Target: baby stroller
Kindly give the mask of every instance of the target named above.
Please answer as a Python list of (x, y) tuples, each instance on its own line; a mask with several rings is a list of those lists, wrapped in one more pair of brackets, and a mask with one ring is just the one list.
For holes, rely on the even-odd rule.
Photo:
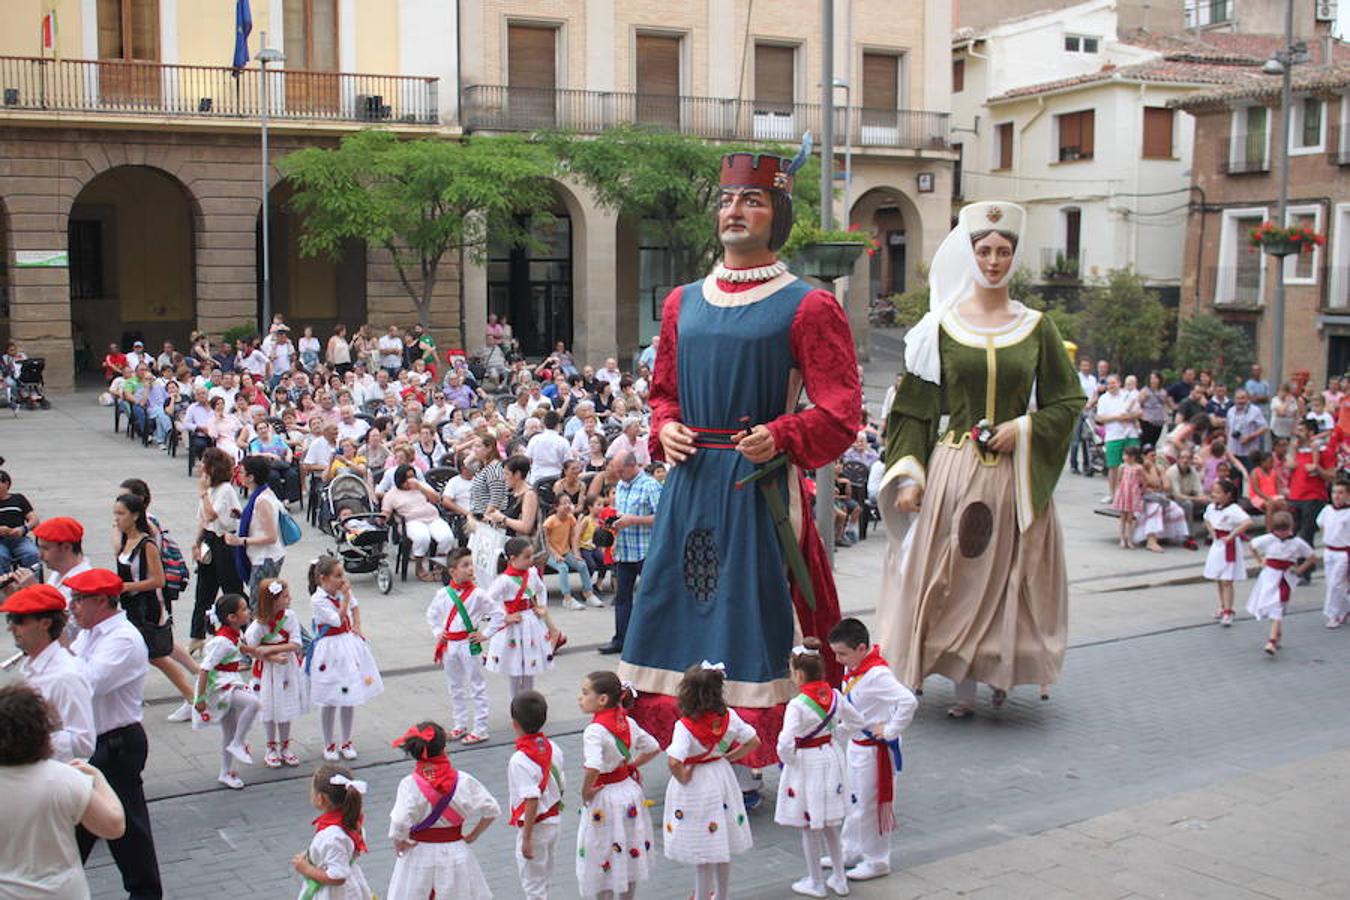
[(7, 394), (7, 404), (16, 412), (21, 406), (28, 409), (50, 409), (50, 404), (45, 397), (45, 388), (43, 376), (45, 365), (45, 358), (29, 358), (19, 361), (15, 375), (12, 380), (6, 378), (3, 383)]
[(322, 515), (335, 541), (335, 548), (347, 574), (374, 574), (378, 591), (388, 594), (393, 586), (393, 570), (386, 557), (389, 530), (384, 516), (376, 509), (373, 496), (365, 480), (353, 472), (339, 472), (324, 490)]

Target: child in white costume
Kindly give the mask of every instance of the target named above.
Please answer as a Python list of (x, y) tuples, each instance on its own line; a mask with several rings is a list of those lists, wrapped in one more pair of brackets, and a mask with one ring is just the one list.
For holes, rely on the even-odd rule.
[(1317, 518), (1317, 525), (1321, 529), (1324, 543), (1323, 556), (1326, 585), (1326, 597), (1323, 610), (1327, 628), (1339, 628), (1350, 616), (1350, 483), (1339, 479), (1332, 487), (1332, 504), (1322, 509)]
[(534, 677), (553, 667), (553, 647), (549, 639), (549, 629), (545, 622), (547, 590), (537, 571), (532, 567), (533, 551), (528, 539), (512, 538), (506, 544), (501, 572), (486, 591), (492, 610), (491, 618), (483, 633), (488, 640), (486, 667), (490, 671), (507, 675), (509, 679), (509, 695), (513, 698), (522, 691), (534, 689)]
[(1251, 549), (1263, 565), (1256, 579), (1247, 603), (1247, 611), (1258, 620), (1271, 619), (1270, 635), (1263, 649), (1267, 655), (1274, 656), (1280, 645), (1284, 610), (1300, 575), (1308, 570), (1315, 561), (1313, 548), (1302, 539), (1293, 535), (1293, 522), (1290, 513), (1281, 511), (1270, 515), (1270, 533), (1254, 538)]
[(682, 716), (675, 724), (667, 753), (672, 779), (668, 782), (664, 808), (664, 851), (667, 858), (695, 866), (695, 897), (729, 897), (731, 856), (750, 850), (753, 840), (740, 786), (731, 764), (758, 749), (760, 742), (753, 728), (727, 707), (723, 698), (725, 666), (705, 661), (685, 671), (676, 699)]
[[(312, 590), (311, 602), (314, 637), (306, 667), (310, 680), (312, 701), (320, 710), (325, 760), (355, 759), (357, 754), (352, 741), (355, 707), (368, 702), (383, 691), (383, 683), (372, 653), (362, 633), (358, 601), (354, 597), (340, 561), (333, 556), (322, 556), (310, 567), (309, 580)], [(341, 710), (341, 745), (337, 742), (334, 732), (334, 721)]]
[[(492, 896), (480, 866), (470, 846), (501, 812), (498, 804), (479, 781), (467, 773), (454, 768), (446, 754), (446, 732), (434, 722), (420, 722), (393, 743), (414, 759), (414, 771), (399, 782), (391, 815), (389, 835), (398, 854), (385, 900), (424, 900), (431, 896), (469, 900), (488, 900)], [(472, 830), (465, 830), (464, 822), (475, 820)]]
[(362, 824), (363, 796), (368, 788), (365, 782), (354, 778), (351, 771), (342, 766), (323, 764), (316, 771), (310, 785), (311, 804), (321, 813), (314, 821), (315, 833), (306, 852), (298, 854), (292, 859), (292, 866), (305, 880), (297, 900), (372, 900), (373, 895), (356, 858), (367, 852)]
[(1241, 535), (1251, 526), (1251, 517), (1237, 504), (1238, 490), (1232, 482), (1221, 479), (1214, 482), (1210, 492), (1212, 501), (1204, 512), (1204, 521), (1214, 541), (1208, 552), (1203, 573), (1205, 578), (1216, 581), (1219, 598), (1219, 608), (1215, 616), (1225, 628), (1233, 623), (1234, 582), (1247, 579)]
[(478, 590), (473, 580), (474, 566), (471, 552), (466, 548), (457, 548), (448, 555), (447, 564), (450, 574), (450, 583), (436, 593), (427, 609), (426, 619), (437, 641), (434, 660), (443, 666), (452, 705), (453, 727), (446, 736), (449, 741), (463, 740), (465, 744), (476, 744), (488, 740), (488, 697), (484, 672), (485, 650), (479, 629), (485, 626), (491, 616), (491, 604), (484, 591)]
[(291, 596), (286, 582), (280, 579), (263, 579), (259, 585), (257, 617), (244, 632), (244, 642), (253, 658), (253, 689), (261, 703), (260, 717), (266, 730), (267, 750), (264, 762), (267, 767), (298, 766), (300, 761), (290, 747), (291, 724), (309, 710), (309, 680), (304, 671), (299, 620), (291, 606)]
[(517, 830), (515, 847), (517, 867), (525, 900), (547, 900), (548, 884), (553, 872), (560, 834), (560, 816), (565, 788), (563, 755), (558, 746), (542, 732), (547, 719), (547, 701), (537, 691), (524, 691), (512, 699), (510, 710), (516, 736), (516, 750), (508, 761), (508, 779), (510, 810), (510, 825)]
[[(789, 673), (801, 692), (787, 704), (776, 750), (783, 767), (779, 781), (775, 818), (776, 823), (801, 829), (808, 874), (792, 885), (793, 892), (814, 897), (828, 897), (828, 889), (843, 896), (849, 891), (839, 828), (847, 814), (848, 789), (844, 758), (839, 743), (862, 729), (864, 723), (857, 712), (826, 680), (820, 640), (808, 636), (801, 646), (793, 648)], [(822, 874), (819, 839), (823, 835), (835, 870), (827, 881)]]
[(624, 709), (626, 692), (614, 672), (594, 672), (584, 680), (578, 704), (583, 712), (594, 716), (583, 732), (583, 763), (585, 775), (581, 793), (583, 805), (578, 825), (576, 871), (580, 895), (590, 898), (608, 891), (617, 896), (631, 896), (639, 882), (649, 878), (653, 837), (651, 822), (637, 775), (639, 768), (661, 751), (655, 739), (627, 716)]
[(235, 760), (248, 765), (253, 762), (246, 740), (248, 731), (259, 709), (259, 700), (249, 688), (250, 662), (242, 655), (240, 630), (248, 626), (250, 615), (246, 599), (240, 594), (224, 594), (215, 601), (214, 618), (219, 624), (215, 634), (204, 644), (197, 683), (193, 715), (193, 729), (217, 725), (222, 729), (222, 768), (217, 780), (231, 789), (239, 790), (245, 785), (234, 766)]
[(913, 718), (918, 703), (913, 693), (898, 681), (870, 637), (865, 625), (856, 618), (845, 618), (831, 630), (829, 638), (836, 657), (845, 668), (842, 689), (846, 703), (856, 709), (866, 726), (847, 746), (846, 759), (851, 781), (849, 809), (842, 833), (843, 851), (849, 880), (865, 880), (890, 874), (890, 835), (894, 828), (894, 779), (899, 770), (900, 734)]

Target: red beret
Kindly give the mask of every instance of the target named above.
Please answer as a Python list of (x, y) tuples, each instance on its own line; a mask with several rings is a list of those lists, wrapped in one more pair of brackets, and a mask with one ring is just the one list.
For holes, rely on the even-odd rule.
[(54, 587), (46, 584), (37, 584), (20, 589), (0, 603), (0, 611), (16, 614), (31, 614), (66, 610), (66, 600), (63, 594)]
[(92, 595), (99, 595), (116, 598), (122, 594), (124, 587), (122, 579), (114, 572), (104, 569), (94, 568), (67, 578), (62, 583), (76, 593)]
[(43, 521), (33, 529), (32, 533), (36, 538), (53, 543), (77, 543), (82, 541), (84, 534), (84, 529), (78, 521), (69, 517), (54, 517)]

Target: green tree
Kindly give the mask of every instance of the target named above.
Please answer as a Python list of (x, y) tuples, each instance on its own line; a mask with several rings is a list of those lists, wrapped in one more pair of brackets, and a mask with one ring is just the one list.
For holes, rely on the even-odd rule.
[(1216, 380), (1230, 384), (1243, 383), (1254, 360), (1253, 349), (1246, 333), (1211, 314), (1206, 314), (1183, 319), (1179, 326), (1175, 357), (1175, 364), (1178, 370), (1189, 367), (1210, 369)]
[(1110, 270), (1104, 280), (1085, 290), (1085, 305), (1081, 317), (1081, 335), (1102, 357), (1111, 361), (1114, 371), (1125, 371), (1154, 362), (1161, 354), (1172, 312), (1163, 305), (1155, 292), (1147, 288), (1143, 277), (1128, 268)]
[(309, 148), (292, 153), (277, 164), (296, 189), (292, 204), (305, 217), (299, 245), (305, 255), (339, 257), (344, 240), (359, 239), (390, 252), (397, 274), (424, 327), (429, 324), (430, 306), (442, 261), (462, 253), (474, 262), (484, 260), (489, 235), (515, 245), (530, 244), (527, 216), (553, 206), (554, 198), (547, 179), (555, 167), (545, 149), (515, 137), (472, 137), (462, 141), (401, 139), (386, 131), (367, 130), (344, 138), (337, 149)]
[[(592, 138), (580, 138), (563, 132), (545, 136), (544, 141), (562, 162), (563, 168), (593, 192), (600, 205), (635, 223), (649, 223), (657, 238), (671, 248), (676, 282), (687, 281), (706, 273), (721, 253), (714, 220), (722, 154), (739, 149), (791, 155), (785, 148), (720, 146), (696, 137), (635, 125), (620, 125)], [(818, 214), (819, 190), (819, 164), (813, 159), (796, 175), (794, 195), (797, 218)]]

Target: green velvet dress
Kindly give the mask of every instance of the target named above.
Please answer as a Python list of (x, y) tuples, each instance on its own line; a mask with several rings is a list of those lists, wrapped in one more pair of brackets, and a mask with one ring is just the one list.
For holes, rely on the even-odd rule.
[[(1051, 500), (1084, 399), (1071, 361), (1054, 323), (1017, 303), (1013, 322), (996, 329), (973, 328), (953, 309), (942, 319), (939, 343), (943, 383), (938, 386), (912, 375), (903, 378), (889, 414), (881, 507), (888, 517), (889, 543), (878, 629), (880, 640), (900, 679), (919, 688), (927, 674), (941, 674), (955, 681), (973, 680), (1006, 690), (1019, 683), (1048, 684), (1058, 679), (1066, 641), (1067, 589), (1061, 534)], [(986, 452), (970, 437), (971, 428), (983, 419), (995, 426), (1012, 421), (1016, 428), (1016, 448), (1009, 455)], [(894, 492), (911, 481), (924, 488), (918, 517), (895, 513)]]

